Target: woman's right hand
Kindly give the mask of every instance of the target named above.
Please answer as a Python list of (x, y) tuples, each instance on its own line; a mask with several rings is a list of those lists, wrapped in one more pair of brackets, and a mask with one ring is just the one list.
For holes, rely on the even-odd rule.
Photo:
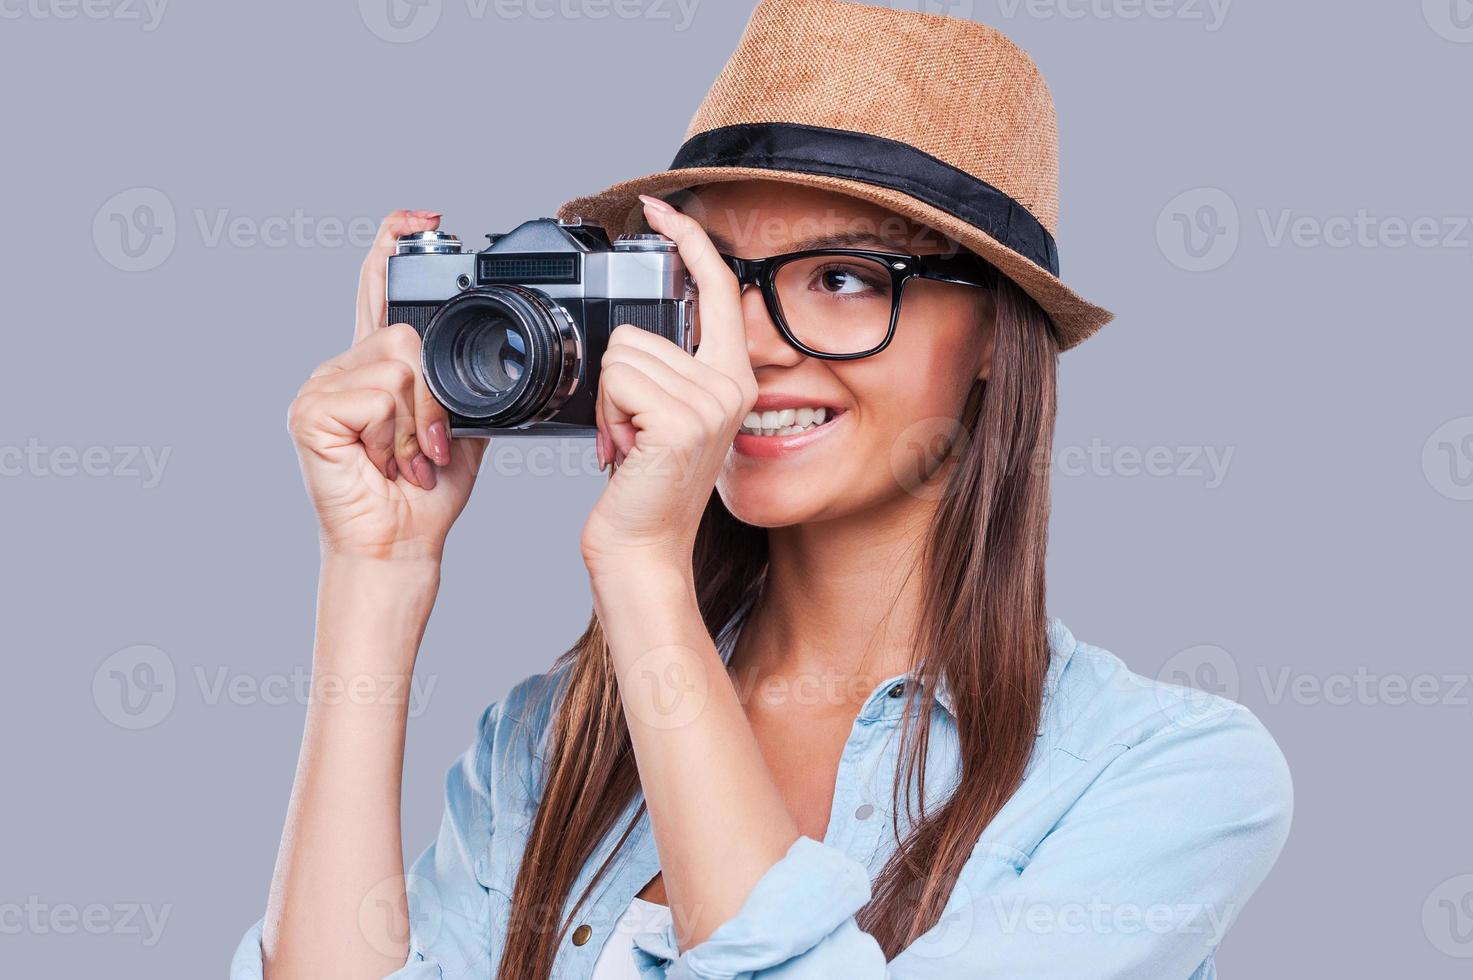
[(438, 228), (439, 214), (422, 211), (395, 211), (384, 220), (360, 273), (354, 345), (317, 368), (299, 391), (287, 417), (307, 487), (318, 516), (324, 555), (377, 559), (439, 560), (448, 531), (466, 504), (488, 440), (481, 438), (451, 439), (447, 414), (430, 393), (422, 377), (419, 334), (407, 324), (385, 325), (387, 261), (401, 235)]

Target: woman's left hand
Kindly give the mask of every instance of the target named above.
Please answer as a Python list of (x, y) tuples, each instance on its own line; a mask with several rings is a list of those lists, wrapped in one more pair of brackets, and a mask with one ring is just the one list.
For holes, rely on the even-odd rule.
[(626, 323), (614, 329), (602, 361), (596, 403), (600, 468), (612, 462), (615, 471), (585, 524), (581, 542), (583, 557), (592, 575), (624, 573), (634, 566), (678, 569), (688, 576), (696, 532), (725, 457), (742, 422), (757, 399), (757, 385), (749, 362), (738, 281), (698, 223), (665, 203), (642, 197), (650, 227), (674, 240), (699, 292), (701, 337), (693, 356), (661, 336)]

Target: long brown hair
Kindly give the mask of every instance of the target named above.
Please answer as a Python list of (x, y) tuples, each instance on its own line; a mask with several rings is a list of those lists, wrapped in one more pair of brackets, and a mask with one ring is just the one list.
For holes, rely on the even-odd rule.
[[(874, 883), (872, 899), (858, 914), (858, 922), (891, 958), (935, 925), (959, 874), (981, 834), (1020, 783), (1037, 732), (1048, 660), (1044, 573), (1049, 503), (1048, 469), (1055, 416), (1057, 343), (1046, 315), (1030, 297), (1004, 278), (995, 294), (995, 345), (990, 378), (977, 385), (963, 412), (955, 460), (921, 553), (922, 595), (914, 669), (927, 689), (944, 677), (955, 708), (961, 758), (957, 786), (939, 806), (926, 813), (923, 781), (932, 700), (920, 698), (920, 713), (903, 728), (894, 807), (897, 837), (902, 804), (916, 821)], [(513, 890), (512, 915), (497, 976), (519, 980), (547, 980), (566, 932), (619, 853), (616, 847), (561, 922), (532, 923), (533, 910), (562, 910), (581, 869), (638, 792), (639, 778), (605, 637), (595, 616), (583, 634), (555, 665), (569, 668), (565, 692), (551, 725), (543, 791)], [(766, 531), (737, 521), (713, 491), (695, 543), (693, 571), (700, 611), (713, 637), (758, 597), (768, 562)], [(642, 806), (620, 835), (621, 846), (642, 814)]]

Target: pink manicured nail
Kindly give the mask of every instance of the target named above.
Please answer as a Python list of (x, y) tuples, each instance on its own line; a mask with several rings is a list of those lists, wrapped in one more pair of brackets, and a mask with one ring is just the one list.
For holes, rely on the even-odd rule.
[(670, 205), (662, 200), (647, 195), (641, 194), (638, 196), (641, 201), (655, 210), (667, 213), (674, 213), (675, 209)]
[(417, 454), (411, 462), (411, 468), (416, 481), (426, 490), (431, 490), (435, 487), (437, 479), (433, 466), (423, 454)]
[(430, 454), (439, 465), (448, 465), (450, 450), (444, 423), (437, 421), (429, 426), (427, 432)]

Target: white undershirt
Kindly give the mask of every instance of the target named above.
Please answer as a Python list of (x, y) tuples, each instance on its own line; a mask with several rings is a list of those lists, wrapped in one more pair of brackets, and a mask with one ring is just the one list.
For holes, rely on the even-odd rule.
[(635, 965), (633, 935), (643, 932), (659, 932), (672, 922), (669, 907), (635, 897), (616, 925), (594, 966), (590, 980), (641, 980)]

